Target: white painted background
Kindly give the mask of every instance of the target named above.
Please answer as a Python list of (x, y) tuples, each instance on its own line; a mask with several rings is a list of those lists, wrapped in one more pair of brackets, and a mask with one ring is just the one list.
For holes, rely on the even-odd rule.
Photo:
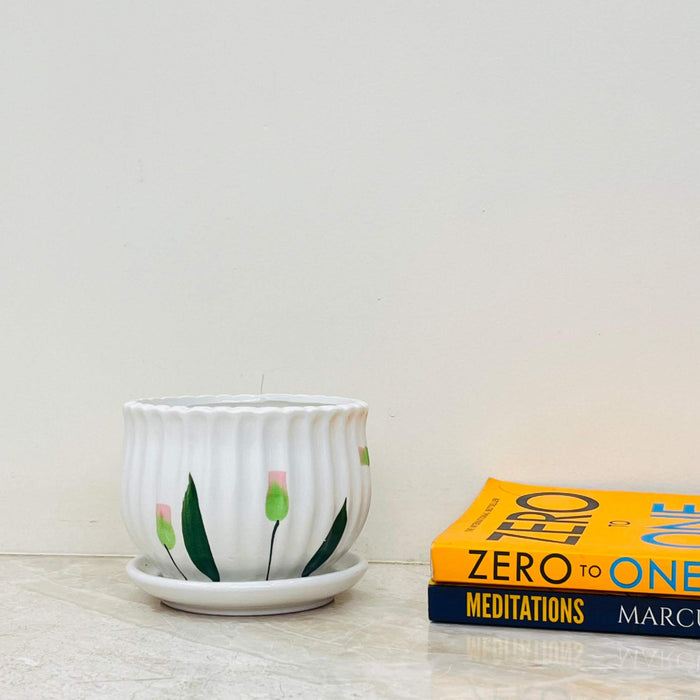
[(139, 396), (258, 391), (263, 373), (265, 391), (349, 394), (369, 401), (374, 499), (359, 551), (375, 559), (427, 559), (430, 540), (461, 512), (488, 475), (543, 484), (700, 491), (700, 4), (692, 2), (183, 2), (4, 1), (0, 6), (0, 477), (0, 551), (123, 553), (134, 550), (120, 521), (118, 499), (123, 401)]

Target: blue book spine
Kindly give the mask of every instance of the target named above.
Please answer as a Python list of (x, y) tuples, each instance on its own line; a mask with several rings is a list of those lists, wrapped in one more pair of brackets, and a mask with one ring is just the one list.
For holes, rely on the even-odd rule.
[(428, 589), (428, 608), (430, 621), (439, 622), (584, 631), (699, 638), (700, 634), (700, 598), (665, 596), (661, 597), (630, 594), (494, 587), (483, 587), (430, 583)]

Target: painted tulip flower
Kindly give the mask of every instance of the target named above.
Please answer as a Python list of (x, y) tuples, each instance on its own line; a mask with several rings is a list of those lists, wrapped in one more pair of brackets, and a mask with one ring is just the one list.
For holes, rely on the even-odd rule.
[(172, 526), (171, 517), (171, 509), (169, 505), (160, 503), (156, 504), (156, 529), (158, 538), (165, 548), (171, 561), (177, 570), (186, 581), (186, 577), (175, 562), (170, 551), (175, 545), (176, 539), (174, 530)]
[(285, 471), (270, 471), (268, 474), (268, 488), (266, 497), (265, 508), (266, 517), (270, 520), (275, 522), (271, 537), (268, 565), (267, 569), (266, 580), (269, 580), (270, 569), (275, 535), (281, 521), (287, 516), (289, 508), (289, 500), (288, 496)]
[(175, 546), (175, 535), (171, 520), (171, 510), (170, 505), (159, 503), (156, 506), (156, 522), (157, 534), (160, 541), (169, 551)]
[(289, 502), (286, 481), (286, 472), (282, 471), (270, 471), (268, 474), (268, 487), (265, 508), (267, 518), (272, 521), (281, 521), (287, 516), (289, 508)]

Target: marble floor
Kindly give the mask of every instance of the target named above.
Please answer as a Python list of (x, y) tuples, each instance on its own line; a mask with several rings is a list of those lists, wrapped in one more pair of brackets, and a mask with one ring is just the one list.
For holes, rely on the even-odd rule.
[(480, 698), (659, 698), (700, 697), (700, 641), (645, 637), (432, 624), (427, 621), (426, 601), (427, 565), (371, 564), (362, 582), (327, 606), (314, 611), (269, 617), (229, 618), (195, 615), (169, 609), (136, 588), (125, 575), (126, 558), (0, 556), (0, 698), (136, 698)]

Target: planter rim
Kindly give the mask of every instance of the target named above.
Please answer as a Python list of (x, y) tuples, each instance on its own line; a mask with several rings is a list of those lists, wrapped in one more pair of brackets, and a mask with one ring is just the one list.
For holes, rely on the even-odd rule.
[(367, 412), (368, 404), (362, 400), (342, 397), (310, 394), (266, 394), (187, 395), (167, 397), (143, 398), (126, 402), (123, 407), (125, 413), (139, 410), (148, 412), (189, 414), (198, 413), (239, 413), (262, 414), (315, 413), (333, 413), (351, 411)]

